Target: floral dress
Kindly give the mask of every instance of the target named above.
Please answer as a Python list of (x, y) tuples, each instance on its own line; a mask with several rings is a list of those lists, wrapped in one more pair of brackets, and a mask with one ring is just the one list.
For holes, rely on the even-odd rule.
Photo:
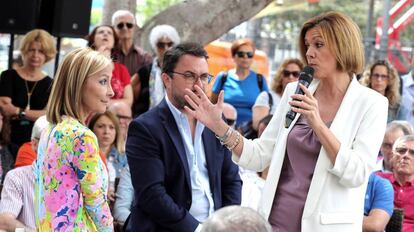
[(93, 132), (76, 120), (69, 117), (64, 117), (62, 121), (56, 125), (48, 128), (41, 138), (39, 145), (35, 171), (36, 182), (35, 191), (35, 215), (37, 228), (41, 231), (112, 231), (113, 225), (113, 221), (107, 201), (108, 175), (103, 162), (99, 155), (99, 149), (97, 139)]

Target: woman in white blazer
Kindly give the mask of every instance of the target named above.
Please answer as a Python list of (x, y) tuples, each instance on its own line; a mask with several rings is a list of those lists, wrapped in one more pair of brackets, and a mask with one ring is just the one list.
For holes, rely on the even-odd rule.
[[(237, 132), (227, 126), (221, 118), (223, 93), (220, 93), (218, 104), (211, 104), (206, 95), (196, 86), (193, 91), (187, 89), (186, 98), (190, 107), (186, 107), (187, 111), (216, 133), (217, 137), (233, 152), (233, 160), (242, 167), (259, 171), (270, 166), (258, 211), (271, 223), (274, 231), (331, 232), (353, 232), (362, 230), (364, 196), (369, 175), (374, 168), (376, 159), (385, 131), (388, 105), (387, 99), (376, 92), (359, 84), (354, 75), (363, 71), (364, 58), (360, 31), (358, 27), (349, 17), (337, 12), (327, 12), (308, 20), (302, 27), (299, 39), (300, 51), (303, 61), (315, 70), (314, 79), (308, 89), (301, 85), (304, 95), (294, 94), (297, 83), (290, 83), (284, 93), (277, 111), (266, 129), (260, 138), (252, 141), (244, 138)], [(313, 136), (311, 145), (320, 145), (314, 152), (303, 147), (307, 148), (308, 143), (301, 143), (302, 137), (299, 130), (307, 130), (306, 136)], [(296, 119), (285, 129), (285, 115), (290, 110), (297, 112)], [(297, 160), (307, 159), (314, 156), (313, 161), (297, 164)], [(294, 167), (300, 167), (311, 171), (302, 175), (295, 175), (303, 170)], [(307, 186), (296, 189), (302, 182)], [(294, 149), (303, 149), (298, 154)]]

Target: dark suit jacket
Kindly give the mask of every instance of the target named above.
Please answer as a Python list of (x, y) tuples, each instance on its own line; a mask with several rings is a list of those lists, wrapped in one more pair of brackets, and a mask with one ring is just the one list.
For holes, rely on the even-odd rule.
[[(164, 98), (159, 105), (135, 119), (129, 126), (128, 137), (126, 145), (126, 150), (135, 194), (130, 216), (126, 231), (166, 231), (193, 232), (199, 223), (189, 212), (192, 202), (190, 174), (183, 141), (174, 118)], [(214, 133), (205, 127), (202, 135), (210, 184), (215, 210), (228, 205), (241, 204), (241, 182), (238, 172), (238, 167), (232, 162), (230, 153), (215, 137)]]

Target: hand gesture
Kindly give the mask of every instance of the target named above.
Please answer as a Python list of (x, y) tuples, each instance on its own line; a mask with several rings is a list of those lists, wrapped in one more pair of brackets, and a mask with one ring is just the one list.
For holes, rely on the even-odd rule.
[[(217, 134), (222, 134), (220, 133), (223, 129), (223, 123), (225, 124), (222, 118), (223, 106), (224, 98), (224, 94), (223, 90), (219, 92), (218, 100), (216, 104), (211, 103), (211, 102), (204, 92), (199, 86), (195, 85), (194, 87), (196, 91), (194, 92), (189, 89), (184, 90), (186, 91), (185, 99), (188, 103), (190, 107), (186, 106), (184, 108), (188, 114), (195, 118), (202, 123), (207, 127)], [(226, 132), (224, 130), (223, 134)]]

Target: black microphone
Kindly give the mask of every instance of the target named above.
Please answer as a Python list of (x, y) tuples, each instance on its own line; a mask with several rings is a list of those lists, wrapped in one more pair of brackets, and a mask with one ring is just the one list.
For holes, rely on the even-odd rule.
[[(305, 85), (303, 86), (308, 87), (312, 81), (313, 79), (314, 70), (313, 68), (309, 66), (305, 66), (302, 72), (300, 73), (297, 87), (295, 93), (295, 94), (299, 94), (303, 95), (304, 93), (300, 87), (299, 83), (300, 84)], [(289, 127), (294, 119), (295, 119), (296, 114), (297, 113), (291, 110), (286, 114), (285, 127), (285, 128), (289, 128)]]

